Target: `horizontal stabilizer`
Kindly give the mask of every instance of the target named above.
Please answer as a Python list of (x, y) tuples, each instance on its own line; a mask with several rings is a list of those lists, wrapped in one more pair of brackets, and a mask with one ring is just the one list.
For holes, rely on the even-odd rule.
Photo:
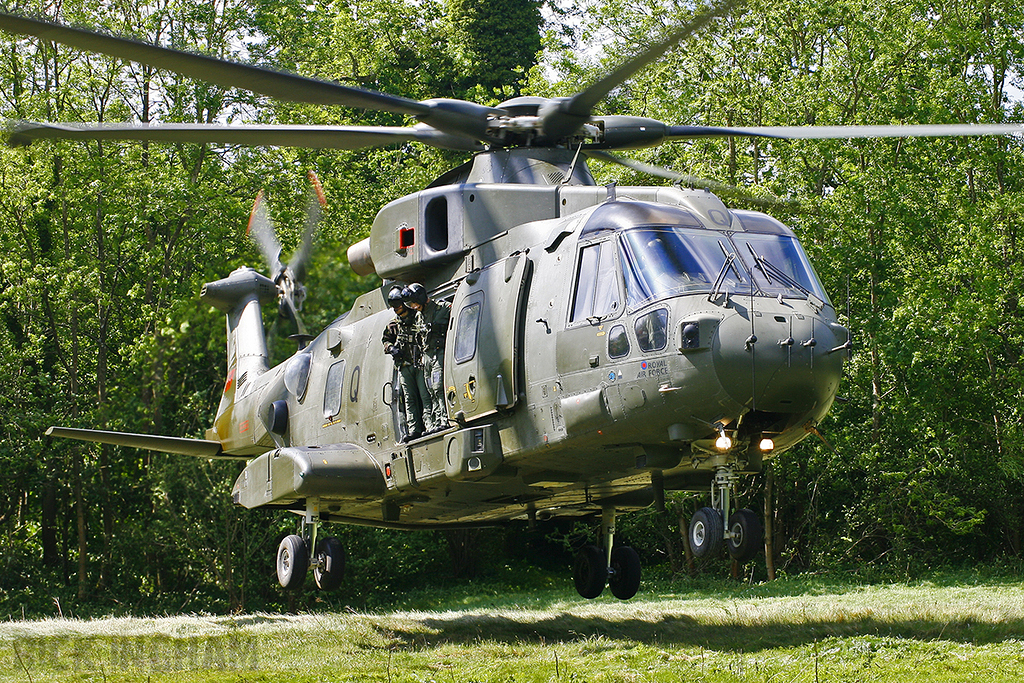
[(248, 459), (248, 457), (225, 455), (222, 451), (220, 442), (207, 440), (95, 430), (60, 427), (50, 427), (46, 432), (46, 436), (67, 438), (85, 441), (108, 444), (211, 459)]

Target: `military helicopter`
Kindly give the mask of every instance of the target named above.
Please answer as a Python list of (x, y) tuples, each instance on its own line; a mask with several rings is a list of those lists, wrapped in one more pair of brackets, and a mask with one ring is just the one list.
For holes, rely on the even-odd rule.
[[(572, 578), (580, 595), (594, 599), (608, 586), (617, 599), (631, 599), (639, 589), (642, 563), (633, 548), (614, 545), (616, 514), (663, 503), (666, 490), (711, 491), (711, 503), (693, 515), (688, 541), (698, 557), (722, 551), (743, 563), (757, 554), (764, 533), (756, 513), (736, 506), (736, 483), (812, 433), (835, 399), (851, 340), (793, 231), (763, 212), (730, 209), (706, 188), (598, 186), (586, 165), (588, 156), (617, 160), (608, 152), (707, 136), (825, 139), (881, 136), (1000, 135), (1024, 132), (1022, 125), (828, 126), (730, 128), (667, 124), (645, 117), (592, 115), (602, 97), (730, 7), (712, 7), (571, 98), (518, 97), (493, 107), (448, 98), (418, 101), (1, 13), (0, 29), (135, 61), (216, 84), (289, 100), (396, 112), (419, 120), (408, 127), (159, 125), (20, 123), (11, 130), (11, 143), (26, 144), (41, 138), (138, 140), (355, 149), (411, 141), (476, 153), (472, 160), (378, 211), (368, 237), (347, 250), (353, 271), (383, 280), (285, 362), (270, 368), (260, 307), (276, 302), (293, 312), (303, 269), (277, 266), (272, 279), (246, 267), (203, 287), (201, 297), (227, 316), (227, 378), (213, 425), (204, 440), (53, 427), (50, 435), (195, 456), (247, 460), (232, 489), (233, 502), (247, 508), (278, 508), (302, 514), (301, 530), (280, 542), (277, 577), (284, 588), (301, 586), (310, 567), (318, 588), (331, 590), (342, 582), (345, 553), (336, 537), (320, 538), (320, 523), (334, 522), (400, 529), (438, 529), (487, 526), (515, 520), (601, 518), (601, 543), (584, 546), (575, 559)], [(394, 286), (416, 282), (452, 308), (442, 356), (447, 426), (417, 439), (406, 431), (397, 369), (381, 347), (382, 331), (395, 318), (386, 297)]]

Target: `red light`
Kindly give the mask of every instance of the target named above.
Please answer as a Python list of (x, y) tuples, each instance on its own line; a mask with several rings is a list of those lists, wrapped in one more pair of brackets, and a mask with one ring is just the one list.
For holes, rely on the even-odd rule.
[(399, 249), (407, 249), (413, 246), (415, 242), (415, 228), (407, 227), (399, 229)]

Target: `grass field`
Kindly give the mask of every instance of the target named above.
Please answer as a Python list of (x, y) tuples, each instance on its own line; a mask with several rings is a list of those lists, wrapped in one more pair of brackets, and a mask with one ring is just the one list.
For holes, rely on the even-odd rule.
[(577, 597), (568, 584), (520, 592), (488, 584), (410, 595), (404, 608), (386, 611), (147, 618), (59, 619), (0, 623), (0, 681), (281, 681), (488, 682), (551, 681), (892, 681), (1024, 681), (1024, 582), (1015, 576), (994, 577), (960, 573), (911, 582), (862, 585), (838, 578), (797, 577), (760, 585), (688, 580), (645, 583), (636, 599), (623, 603), (609, 596), (590, 602)]

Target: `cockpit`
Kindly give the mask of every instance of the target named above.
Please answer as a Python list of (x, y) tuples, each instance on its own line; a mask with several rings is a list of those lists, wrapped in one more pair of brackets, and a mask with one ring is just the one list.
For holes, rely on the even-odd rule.
[[(602, 316), (613, 312), (618, 305), (616, 287), (612, 287), (615, 251), (623, 274), (627, 310), (634, 310), (650, 302), (673, 296), (696, 294), (795, 298), (827, 300), (824, 291), (799, 242), (788, 228), (764, 214), (744, 211), (732, 211), (744, 230), (708, 229), (693, 213), (682, 207), (636, 202), (611, 202), (595, 210), (581, 232), (581, 241), (595, 240), (594, 246), (583, 248), (578, 283), (590, 282), (583, 297), (577, 292), (571, 319), (578, 320), (591, 315)], [(616, 234), (614, 242), (597, 239), (608, 231)]]

